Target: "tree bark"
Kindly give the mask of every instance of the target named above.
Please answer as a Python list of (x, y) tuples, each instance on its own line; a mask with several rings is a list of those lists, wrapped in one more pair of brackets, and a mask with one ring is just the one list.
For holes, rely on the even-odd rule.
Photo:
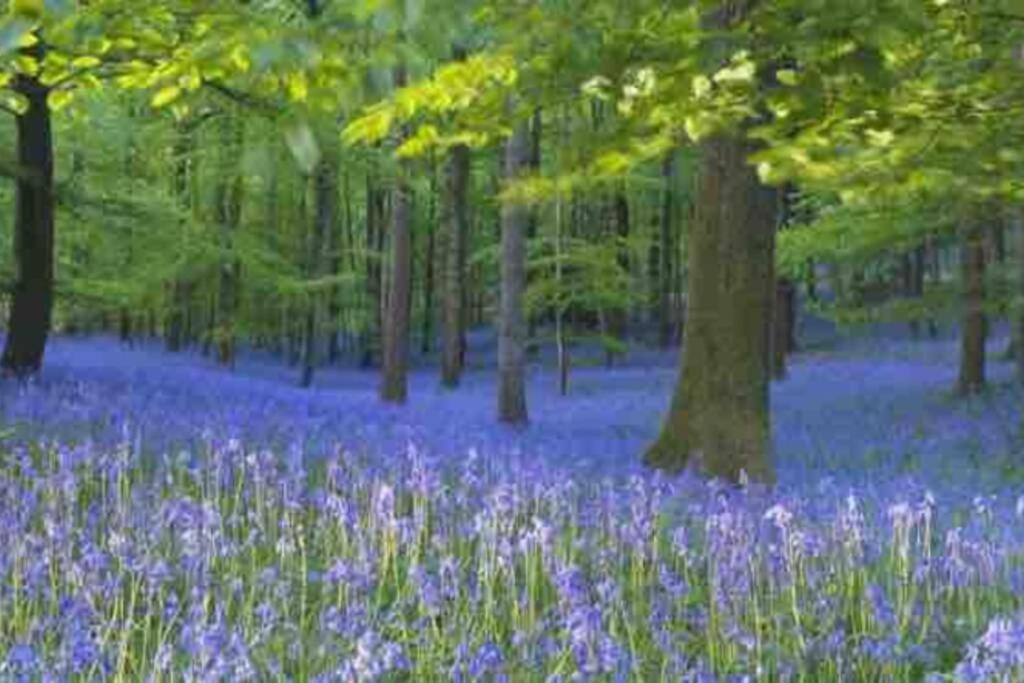
[(787, 377), (787, 357), (794, 350), (795, 334), (795, 297), (796, 289), (793, 283), (787, 278), (780, 278), (776, 281), (772, 320), (772, 378), (781, 381)]
[(962, 294), (963, 309), (961, 327), (960, 369), (956, 388), (959, 395), (967, 395), (980, 392), (985, 387), (985, 260), (984, 229), (976, 217), (970, 217), (962, 230), (961, 252)]
[(769, 372), (768, 368), (774, 271), (774, 242), (779, 201), (778, 191), (762, 185), (746, 160), (752, 148), (742, 141), (718, 136), (702, 142), (694, 216), (689, 235), (689, 293), (679, 378), (669, 412), (660, 435), (644, 456), (646, 464), (671, 471), (681, 471), (693, 457), (708, 475), (737, 481), (742, 470), (753, 479), (772, 481), (774, 475), (770, 459)]
[(463, 311), (464, 293), (464, 258), (462, 253), (465, 248), (467, 225), (467, 191), (470, 167), (470, 152), (468, 147), (461, 145), (451, 148), (446, 177), (442, 226), (444, 231), (442, 249), (443, 269), (443, 318), (441, 364), (441, 385), (450, 388), (458, 386), (462, 370), (463, 322), (465, 315)]
[[(217, 363), (233, 367), (235, 359), (235, 320), (239, 303), (241, 266), (238, 258), (234, 253), (234, 234), (237, 230), (240, 222), (242, 206), (243, 178), (239, 168), (233, 168), (229, 173), (226, 168), (222, 168), (216, 196), (216, 214), (219, 225), (222, 254), (219, 267), (215, 335), (217, 352)], [(240, 159), (244, 146), (242, 121), (233, 116), (225, 121), (226, 159), (229, 164)]]
[[(5, 372), (21, 377), (40, 371), (52, 320), (54, 269), (54, 235), (53, 144), (50, 113), (47, 102), (48, 89), (34, 76), (19, 74), (14, 77), (12, 88), (26, 98), (28, 106), (25, 112), (17, 116), (17, 145), (18, 163), (24, 174), (16, 183), (14, 241), (15, 278), (4, 350), (0, 364)], [(22, 51), (24, 55), (40, 60), (44, 58), (45, 48), (41, 39), (37, 44)]]
[[(393, 193), (391, 225), (391, 282), (390, 293), (387, 299), (387, 313), (384, 332), (383, 369), (380, 391), (382, 401), (400, 404), (406, 402), (410, 323), (412, 250), (410, 225), (411, 203), (411, 189), (407, 162), (401, 162)], [(405, 65), (399, 65), (395, 71), (395, 84), (398, 89), (405, 84)]]
[(1009, 225), (1013, 244), (1013, 275), (1010, 280), (1013, 285), (1010, 307), (1011, 335), (1015, 365), (1015, 372), (1018, 383), (1024, 385), (1024, 212), (1017, 208), (1012, 214)]
[[(324, 157), (317, 166), (314, 177), (314, 200), (315, 204), (313, 224), (310, 234), (307, 271), (311, 279), (316, 280), (325, 273), (325, 253), (328, 249), (337, 214), (337, 189), (338, 175), (334, 160)], [(311, 387), (318, 362), (317, 341), (324, 298), (320, 291), (314, 290), (308, 294), (306, 312), (303, 331), (303, 367), (300, 383), (301, 387)]]
[(436, 274), (437, 250), (436, 246), (437, 220), (437, 195), (438, 191), (436, 167), (432, 165), (430, 196), (427, 223), (425, 227), (426, 237), (426, 252), (424, 260), (423, 310), (421, 336), (421, 353), (426, 354), (432, 352), (434, 337)]
[[(614, 237), (617, 242), (617, 250), (616, 259), (618, 267), (625, 276), (629, 276), (630, 266), (628, 241), (630, 234), (630, 209), (625, 187), (616, 192), (612, 200), (612, 217), (614, 225)], [(627, 307), (623, 305), (610, 312), (610, 333), (617, 341), (625, 342), (628, 332), (628, 322)], [(606, 359), (608, 366), (612, 365), (619, 353), (609, 349), (606, 353)]]
[(662, 165), (662, 197), (659, 230), (659, 258), (656, 310), (657, 314), (658, 346), (664, 350), (672, 345), (674, 337), (674, 327), (672, 317), (671, 296), (673, 280), (673, 253), (674, 245), (673, 234), (675, 209), (674, 203), (675, 158), (674, 151), (666, 156)]
[[(525, 356), (526, 324), (524, 312), (525, 271), (526, 261), (526, 233), (530, 218), (528, 208), (506, 201), (501, 208), (501, 283), (498, 333), (498, 362), (499, 378), (498, 417), (501, 422), (512, 424), (525, 424), (528, 420), (525, 387)], [(505, 148), (505, 181), (510, 183), (521, 177), (529, 161), (530, 151), (529, 127), (525, 121), (516, 126)]]
[(376, 185), (376, 180), (373, 174), (367, 174), (366, 183), (366, 280), (367, 315), (362, 343), (363, 353), (360, 365), (364, 368), (374, 367), (378, 362), (381, 344), (383, 301), (383, 271), (382, 262), (384, 239), (385, 194)]
[[(195, 175), (194, 160), (192, 154), (194, 146), (194, 127), (188, 120), (178, 125), (173, 146), (174, 161), (173, 188), (174, 194), (183, 215), (179, 227), (183, 240), (187, 229), (188, 214), (192, 209), (192, 194), (190, 190), (191, 180)], [(169, 303), (165, 321), (165, 347), (168, 352), (179, 352), (186, 344), (187, 310), (191, 296), (191, 288), (181, 275), (175, 274), (168, 288)]]

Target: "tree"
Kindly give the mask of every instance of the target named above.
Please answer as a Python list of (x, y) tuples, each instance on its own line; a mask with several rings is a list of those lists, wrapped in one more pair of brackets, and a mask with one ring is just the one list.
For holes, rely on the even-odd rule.
[(969, 216), (962, 229), (961, 258), (963, 309), (961, 321), (961, 337), (960, 366), (956, 389), (960, 395), (979, 393), (985, 386), (985, 270), (984, 226), (977, 216)]
[(769, 359), (773, 280), (774, 236), (778, 206), (778, 191), (762, 184), (747, 159), (752, 150), (748, 142), (718, 135), (701, 143), (694, 221), (688, 234), (688, 297), (680, 375), (661, 433), (643, 457), (648, 465), (679, 472), (693, 456), (707, 474), (736, 481), (744, 470), (751, 478), (769, 480), (774, 476), (770, 460), (769, 377)]
[[(4, 350), (0, 363), (5, 372), (23, 376), (37, 372), (41, 367), (47, 339), (51, 329), (53, 305), (54, 249), (54, 214), (55, 210), (53, 137), (48, 97), (51, 89), (30, 73), (19, 73), (14, 78), (11, 88), (27, 102), (24, 111), (17, 115), (17, 157), (21, 173), (16, 183), (14, 256), (16, 271)], [(45, 57), (47, 48), (42, 39), (36, 38), (34, 44), (21, 50), (23, 56), (38, 63)]]
[[(391, 284), (386, 306), (385, 326), (383, 332), (383, 370), (380, 389), (381, 400), (394, 403), (404, 403), (407, 396), (407, 377), (410, 325), (412, 250), (410, 219), (412, 196), (407, 162), (403, 162), (400, 167), (393, 192), (391, 230)], [(405, 85), (405, 65), (399, 65), (395, 70), (395, 85), (399, 88)]]
[(463, 254), (468, 233), (468, 215), (467, 198), (471, 159), (469, 147), (457, 144), (451, 149), (448, 160), (444, 191), (442, 221), (443, 238), (441, 252), (443, 266), (442, 279), (442, 335), (441, 366), (442, 384), (450, 388), (458, 385), (462, 369), (462, 351), (464, 344), (463, 308), (465, 275)]
[[(501, 209), (501, 283), (498, 328), (498, 417), (501, 422), (524, 425), (528, 419), (526, 397), (526, 325), (523, 300), (525, 288), (526, 234), (529, 222), (529, 210), (520, 203), (504, 200)], [(505, 160), (504, 175), (506, 183), (512, 183), (522, 176), (529, 163), (530, 153), (529, 127), (527, 121), (520, 121), (515, 127), (505, 146)]]

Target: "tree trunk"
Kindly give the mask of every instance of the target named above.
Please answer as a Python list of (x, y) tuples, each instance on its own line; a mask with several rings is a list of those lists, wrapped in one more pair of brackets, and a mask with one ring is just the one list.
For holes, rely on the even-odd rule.
[[(173, 146), (174, 164), (173, 191), (180, 210), (187, 216), (192, 208), (192, 194), (190, 190), (190, 182), (195, 173), (192, 155), (194, 143), (193, 128), (190, 122), (186, 121), (178, 125)], [(165, 321), (165, 349), (170, 352), (177, 352), (184, 348), (186, 341), (186, 323), (187, 309), (191, 296), (191, 288), (181, 275), (175, 274), (168, 288), (169, 303)], [(179, 227), (183, 240), (188, 227), (188, 217), (183, 217)]]
[(426, 355), (433, 350), (435, 313), (434, 309), (435, 281), (435, 268), (437, 256), (436, 252), (437, 192), (438, 192), (436, 167), (432, 166), (431, 173), (431, 189), (427, 224), (425, 228), (426, 236), (426, 251), (424, 263), (423, 308), (421, 336), (421, 352)]
[[(241, 266), (238, 258), (234, 253), (234, 234), (237, 230), (240, 222), (242, 206), (243, 178), (239, 168), (220, 168), (222, 176), (219, 180), (216, 196), (216, 215), (219, 225), (222, 254), (219, 266), (216, 325), (213, 330), (217, 351), (217, 363), (233, 367), (235, 359), (235, 317), (238, 310)], [(226, 119), (224, 132), (226, 159), (229, 164), (240, 159), (244, 146), (242, 121), (233, 115)]]
[[(630, 234), (630, 210), (625, 188), (621, 188), (613, 197), (612, 216), (614, 224), (614, 237), (618, 243), (616, 257), (617, 265), (624, 276), (628, 278), (630, 270), (629, 250), (628, 241)], [(621, 305), (610, 312), (610, 333), (617, 341), (624, 342), (627, 336), (628, 319), (627, 314), (628, 306)], [(606, 355), (607, 364), (611, 366), (620, 353), (609, 350)]]
[[(15, 278), (4, 350), (0, 364), (4, 372), (23, 377), (40, 371), (52, 320), (54, 269), (54, 232), (53, 147), (50, 113), (47, 102), (48, 88), (33, 76), (17, 74), (11, 88), (26, 98), (28, 106), (25, 112), (17, 116), (17, 150), (19, 167), (25, 173), (16, 182), (14, 239)], [(41, 41), (22, 52), (26, 55), (41, 61), (46, 49)]]
[[(498, 417), (501, 422), (524, 425), (528, 419), (525, 389), (525, 358), (526, 324), (524, 313), (525, 270), (526, 262), (526, 233), (529, 221), (529, 210), (524, 206), (506, 202), (501, 206), (501, 283), (498, 331), (498, 360), (499, 380)], [(521, 176), (529, 162), (530, 148), (529, 127), (525, 121), (516, 126), (505, 148), (505, 179), (509, 184)]]
[[(319, 162), (314, 175), (314, 193), (315, 211), (312, 228), (310, 234), (307, 273), (312, 280), (317, 280), (325, 273), (325, 253), (328, 249), (337, 214), (337, 171), (334, 160), (326, 157)], [(307, 308), (302, 335), (303, 341), (303, 367), (300, 383), (301, 387), (311, 387), (318, 362), (317, 353), (317, 341), (324, 298), (323, 294), (317, 290), (312, 290), (307, 297)]]
[(1010, 227), (1014, 250), (1013, 259), (1013, 275), (1010, 280), (1013, 285), (1010, 308), (1011, 331), (1017, 382), (1024, 385), (1024, 212), (1018, 209), (1014, 211), (1011, 217)]
[(772, 321), (772, 377), (776, 380), (783, 380), (787, 375), (787, 356), (794, 350), (795, 332), (795, 294), (796, 290), (794, 285), (788, 278), (780, 278), (776, 281)]
[(656, 304), (659, 348), (666, 349), (672, 345), (674, 336), (671, 299), (673, 280), (673, 256), (674, 201), (675, 157), (674, 152), (667, 155), (662, 164), (662, 196), (659, 231), (659, 250), (660, 261), (658, 269), (657, 300)]
[[(399, 169), (392, 201), (391, 246), (392, 264), (390, 293), (387, 299), (387, 314), (384, 333), (383, 371), (379, 395), (383, 401), (400, 404), (405, 402), (407, 397), (407, 375), (409, 344), (412, 264), (410, 219), (411, 209), (411, 187), (409, 183), (409, 170), (407, 162), (403, 162)], [(395, 71), (395, 85), (400, 88), (405, 84), (405, 65), (399, 65)]]
[(668, 416), (657, 440), (646, 453), (645, 463), (671, 471), (680, 471), (693, 456), (709, 475), (737, 481), (742, 470), (758, 481), (774, 479), (770, 456), (769, 374), (768, 370), (774, 269), (774, 242), (779, 200), (777, 190), (761, 185), (753, 168), (746, 163), (752, 147), (733, 139), (717, 137), (702, 142), (695, 211), (689, 238), (689, 291), (680, 374)]
[(984, 230), (977, 218), (972, 216), (962, 229), (961, 260), (963, 309), (961, 327), (960, 369), (956, 388), (958, 394), (967, 395), (980, 392), (985, 386), (985, 263)]
[(366, 280), (367, 314), (362, 343), (363, 355), (360, 365), (364, 368), (374, 367), (378, 363), (381, 339), (383, 302), (383, 278), (382, 255), (384, 240), (384, 232), (385, 196), (382, 190), (378, 189), (373, 174), (368, 174), (366, 180)]
[(443, 319), (441, 365), (441, 379), (443, 387), (454, 388), (459, 384), (462, 367), (462, 356), (464, 320), (463, 304), (464, 300), (464, 255), (467, 227), (467, 191), (470, 168), (470, 152), (468, 147), (460, 145), (451, 149), (446, 178), (442, 223), (443, 233), (442, 255), (443, 263)]

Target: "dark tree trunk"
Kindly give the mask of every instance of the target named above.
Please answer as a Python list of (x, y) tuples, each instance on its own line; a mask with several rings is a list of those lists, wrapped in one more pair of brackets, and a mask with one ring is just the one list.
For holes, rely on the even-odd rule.
[[(534, 174), (539, 174), (542, 162), (543, 114), (541, 108), (537, 108), (533, 114), (530, 126), (530, 148), (529, 167)], [(531, 209), (528, 223), (527, 234), (528, 241), (536, 239), (540, 223), (540, 212), (536, 209)], [(536, 316), (530, 315), (527, 318), (527, 338), (532, 340), (536, 335), (536, 328), (537, 322)], [(530, 285), (531, 277), (528, 271), (527, 276), (527, 289)], [(528, 353), (532, 354), (535, 347), (531, 345), (528, 349)]]
[(442, 255), (443, 263), (443, 296), (442, 313), (443, 317), (441, 366), (441, 379), (443, 386), (451, 388), (458, 386), (461, 374), (464, 339), (464, 256), (467, 228), (467, 194), (470, 166), (470, 152), (468, 147), (460, 145), (452, 148), (448, 162), (445, 187), (442, 223), (443, 235)]
[[(526, 255), (526, 233), (529, 221), (529, 210), (522, 205), (506, 202), (501, 206), (501, 282), (498, 330), (498, 363), (499, 377), (498, 418), (502, 423), (523, 424), (527, 422), (525, 347), (526, 328), (524, 312), (524, 302)], [(529, 161), (530, 144), (528, 124), (524, 122), (517, 125), (505, 148), (505, 180), (510, 183), (521, 177)]]
[[(614, 227), (614, 236), (618, 243), (616, 259), (618, 267), (625, 277), (629, 277), (630, 267), (628, 241), (630, 234), (630, 212), (628, 199), (624, 187), (614, 195), (612, 202), (612, 216)], [(628, 323), (627, 310), (626, 306), (621, 306), (610, 312), (610, 335), (619, 341), (625, 341), (628, 333), (627, 327)], [(606, 354), (606, 359), (608, 366), (613, 364), (619, 353), (609, 350)]]
[(760, 184), (756, 173), (746, 160), (752, 149), (745, 143), (719, 136), (702, 142), (695, 211), (689, 234), (689, 291), (680, 374), (669, 413), (657, 441), (646, 451), (646, 464), (671, 471), (681, 471), (693, 456), (709, 475), (736, 481), (744, 470), (752, 479), (773, 480), (770, 458), (769, 374), (770, 327), (774, 284), (774, 240), (779, 202), (778, 191)]
[(806, 264), (806, 278), (805, 283), (807, 295), (807, 300), (814, 303), (818, 303), (817, 282), (817, 273), (816, 275), (817, 265), (813, 258), (808, 258)]
[[(191, 123), (187, 121), (179, 124), (173, 147), (174, 161), (173, 189), (179, 208), (185, 216), (192, 210), (192, 199), (190, 189), (190, 183), (195, 173), (193, 155), (194, 132)], [(165, 321), (165, 339), (166, 351), (177, 352), (185, 347), (187, 335), (187, 310), (191, 297), (191, 288), (182, 275), (176, 273), (168, 288), (168, 308)], [(180, 230), (183, 235), (187, 227), (187, 218), (182, 218)]]
[[(938, 286), (941, 282), (941, 268), (939, 250), (933, 237), (927, 237), (923, 248), (921, 257), (923, 261), (922, 268), (922, 273), (927, 274), (932, 282)], [(928, 334), (930, 339), (937, 339), (939, 330), (935, 319), (930, 317), (927, 322)], [(922, 281), (922, 295), (924, 291), (924, 284)]]
[[(411, 293), (412, 286), (411, 275), (412, 262), (410, 229), (412, 190), (409, 181), (409, 168), (404, 162), (399, 169), (392, 201), (391, 236), (391, 278), (390, 293), (387, 299), (387, 315), (384, 333), (383, 370), (379, 395), (384, 402), (404, 404), (407, 397), (407, 376), (409, 345)], [(405, 85), (405, 65), (399, 65), (395, 71), (396, 88)]]
[(659, 250), (660, 262), (658, 267), (657, 300), (656, 306), (658, 334), (658, 346), (664, 349), (671, 346), (675, 336), (674, 331), (671, 296), (673, 284), (673, 251), (675, 247), (673, 237), (675, 211), (674, 207), (675, 153), (669, 153), (665, 158), (662, 165), (662, 196), (659, 231)]
[(962, 229), (961, 258), (963, 313), (961, 323), (961, 338), (960, 367), (956, 391), (963, 396), (980, 392), (985, 387), (985, 260), (984, 229), (976, 217), (971, 217)]
[[(902, 254), (900, 258), (900, 264), (902, 284), (902, 295), (906, 298), (918, 298), (923, 287), (919, 287), (917, 279), (921, 274), (917, 267), (916, 250)], [(916, 317), (912, 317), (908, 322), (912, 338), (916, 339), (919, 337), (920, 329), (919, 321)]]
[[(50, 112), (46, 101), (49, 89), (32, 76), (19, 74), (14, 77), (12, 89), (26, 98), (28, 106), (25, 112), (17, 116), (17, 150), (19, 167), (22, 174), (16, 182), (14, 244), (15, 277), (4, 350), (0, 364), (5, 372), (21, 377), (40, 371), (52, 320), (54, 269), (54, 232), (53, 147)], [(46, 52), (42, 41), (23, 51), (27, 56), (41, 60)]]
[(421, 352), (426, 355), (433, 350), (435, 313), (434, 308), (436, 251), (437, 189), (436, 167), (431, 169), (431, 188), (427, 224), (425, 229), (426, 235), (426, 251), (424, 263), (423, 309), (421, 336)]
[[(234, 253), (234, 234), (237, 230), (240, 222), (242, 206), (243, 178), (239, 169), (233, 168), (229, 173), (226, 168), (222, 168), (216, 195), (216, 214), (219, 225), (222, 254), (219, 266), (216, 318), (216, 325), (213, 330), (217, 351), (217, 363), (233, 367), (235, 359), (235, 320), (239, 303), (241, 266), (238, 258)], [(229, 164), (241, 158), (244, 143), (242, 121), (233, 116), (225, 120), (224, 138), (226, 143), (226, 158)]]
[(118, 314), (119, 316), (118, 333), (120, 341), (125, 344), (131, 346), (133, 342), (132, 331), (132, 322), (129, 311), (124, 308), (120, 308)]
[(780, 278), (776, 281), (772, 321), (772, 377), (776, 380), (783, 380), (787, 375), (787, 356), (795, 350), (795, 322), (796, 318), (795, 301), (796, 288), (788, 278)]
[[(315, 212), (310, 238), (308, 258), (308, 272), (310, 277), (315, 280), (321, 277), (325, 270), (325, 253), (328, 249), (337, 214), (337, 171), (334, 160), (325, 158), (317, 165), (314, 177), (314, 192)], [(320, 291), (314, 290), (309, 293), (303, 333), (303, 368), (300, 384), (304, 387), (311, 387), (318, 362), (317, 353), (317, 341), (324, 298)]]
[(1010, 227), (1014, 250), (1013, 275), (1010, 279), (1012, 283), (1010, 315), (1012, 344), (1014, 352), (1013, 357), (1015, 362), (1016, 378), (1019, 384), (1024, 385), (1024, 213), (1019, 209), (1014, 211), (1011, 217)]
[(369, 173), (366, 179), (366, 280), (367, 310), (366, 324), (362, 339), (363, 355), (360, 365), (364, 368), (374, 367), (378, 364), (381, 342), (383, 299), (383, 278), (382, 257), (384, 239), (385, 193), (376, 186), (375, 178)]
[[(350, 255), (348, 266), (351, 272), (356, 272), (358, 268), (358, 262), (355, 255), (355, 237), (349, 173), (345, 170), (342, 180), (342, 195), (344, 203), (344, 227), (341, 238), (344, 242), (344, 247)], [(329, 303), (329, 317), (331, 321), (331, 327), (328, 339), (328, 362), (332, 364), (336, 363), (342, 355), (342, 342), (339, 327), (339, 320), (342, 314), (342, 299), (339, 293), (333, 290)], [(342, 272), (343, 262), (341, 250), (335, 250), (331, 260), (331, 274), (336, 277)], [(350, 329), (346, 316), (346, 327)]]

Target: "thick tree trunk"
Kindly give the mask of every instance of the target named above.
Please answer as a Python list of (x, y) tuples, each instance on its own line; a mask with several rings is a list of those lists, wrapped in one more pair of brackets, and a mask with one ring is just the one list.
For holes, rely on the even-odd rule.
[[(380, 388), (380, 399), (392, 403), (405, 403), (407, 396), (407, 377), (410, 325), (412, 249), (410, 228), (412, 192), (407, 164), (403, 163), (399, 169), (393, 194), (391, 230), (391, 282), (390, 293), (387, 299), (387, 314), (384, 333), (383, 371)], [(401, 64), (396, 70), (395, 76), (396, 88), (405, 84), (405, 69)]]
[[(498, 362), (499, 378), (498, 417), (501, 422), (524, 425), (528, 419), (525, 388), (526, 371), (525, 360), (526, 324), (524, 313), (525, 268), (526, 264), (526, 233), (529, 221), (529, 210), (523, 206), (506, 202), (501, 207), (501, 283), (498, 331)], [(520, 177), (529, 162), (530, 144), (528, 124), (524, 121), (516, 126), (505, 147), (505, 182), (513, 182)]]
[(964, 395), (980, 392), (985, 386), (985, 264), (984, 229), (976, 217), (971, 217), (962, 230), (961, 259), (963, 312), (961, 322), (961, 337), (960, 366), (957, 384), (957, 393)]
[(691, 457), (698, 459), (708, 475), (736, 481), (743, 470), (753, 479), (770, 480), (774, 477), (770, 459), (769, 358), (774, 270), (774, 242), (779, 200), (777, 190), (761, 185), (753, 168), (745, 161), (751, 149), (746, 143), (718, 136), (702, 142), (695, 211), (689, 238), (689, 291), (680, 374), (671, 407), (659, 437), (646, 453), (645, 463), (674, 472), (683, 469)]
[[(54, 268), (54, 230), (53, 145), (50, 113), (47, 102), (49, 89), (32, 76), (17, 74), (11, 88), (26, 98), (28, 106), (25, 112), (17, 116), (17, 145), (18, 163), (24, 174), (16, 183), (14, 241), (15, 278), (4, 350), (0, 364), (4, 372), (19, 376), (27, 376), (40, 370), (52, 320)], [(42, 60), (44, 53), (44, 45), (40, 42), (25, 51), (27, 55)]]
[(443, 236), (442, 252), (443, 277), (441, 377), (442, 385), (449, 388), (456, 387), (459, 383), (462, 367), (462, 359), (464, 319), (464, 255), (467, 227), (467, 192), (470, 168), (470, 152), (468, 147), (460, 145), (452, 148), (447, 168), (442, 222)]

